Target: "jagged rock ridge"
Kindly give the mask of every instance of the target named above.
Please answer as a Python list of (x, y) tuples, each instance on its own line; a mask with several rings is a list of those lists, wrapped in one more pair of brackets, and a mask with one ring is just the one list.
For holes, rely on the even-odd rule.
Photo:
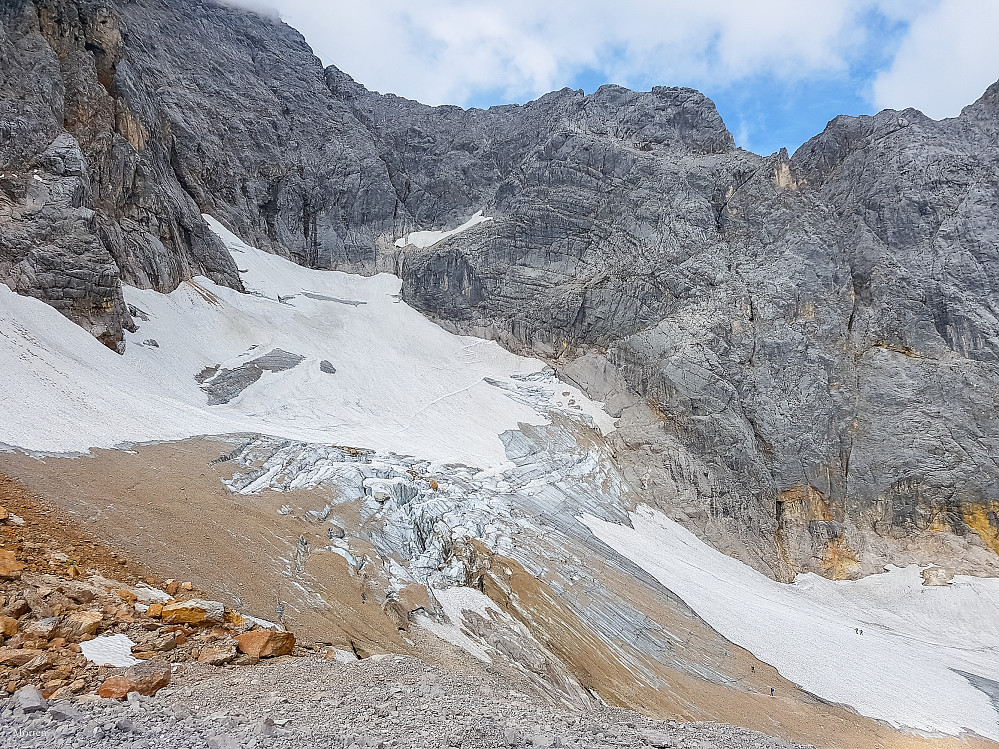
[[(709, 99), (689, 89), (659, 88), (645, 94), (607, 85), (591, 95), (564, 89), (525, 105), (473, 110), (425, 105), (368, 91), (335, 68), (324, 69), (299, 34), (281, 23), (204, 0), (11, 0), (0, 9), (0, 278), (17, 291), (45, 299), (114, 347), (132, 321), (121, 297), (121, 282), (167, 291), (196, 273), (239, 288), (235, 265), (199, 216), (209, 212), (247, 241), (314, 267), (400, 274), (406, 300), (450, 328), (497, 339), (509, 348), (541, 354), (620, 413), (617, 458), (644, 499), (669, 511), (729, 552), (781, 579), (805, 569), (843, 578), (877, 571), (884, 562), (931, 561), (994, 572), (999, 548), (999, 411), (999, 343), (997, 179), (999, 87), (995, 86), (958, 118), (936, 122), (913, 110), (837, 119), (795, 153), (760, 157), (737, 148)], [(492, 220), (425, 249), (394, 246), (409, 230), (452, 228), (481, 208)]]

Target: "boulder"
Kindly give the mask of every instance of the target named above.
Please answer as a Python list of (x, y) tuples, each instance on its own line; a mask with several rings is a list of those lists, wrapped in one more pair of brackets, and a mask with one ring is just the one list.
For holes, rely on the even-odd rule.
[(231, 643), (219, 645), (209, 645), (203, 648), (198, 658), (199, 662), (206, 663), (210, 665), (220, 666), (230, 662), (236, 657), (236, 646)]
[(10, 637), (18, 632), (18, 621), (13, 617), (2, 615), (0, 615), (0, 637)]
[(30, 623), (22, 628), (23, 633), (29, 637), (48, 640), (55, 636), (60, 624), (59, 617), (48, 617)]
[(265, 629), (260, 629), (241, 634), (236, 638), (238, 649), (243, 653), (259, 658), (279, 656), (291, 653), (295, 644), (295, 638), (292, 633)]
[(4, 608), (3, 613), (6, 615), (16, 619), (27, 613), (30, 609), (28, 602), (23, 598), (17, 598)]
[(8, 550), (0, 551), (0, 580), (13, 580), (20, 579), (22, 570), (26, 568), (25, 564), (18, 562), (14, 552)]
[(29, 673), (39, 673), (47, 670), (53, 665), (51, 657), (45, 652), (41, 652), (36, 656), (22, 666), (23, 670)]
[(71, 589), (66, 591), (66, 596), (75, 603), (82, 605), (88, 604), (95, 599), (96, 595), (93, 591), (87, 588), (81, 588), (79, 589)]
[[(81, 712), (72, 706), (64, 702), (52, 708), (49, 712), (49, 717), (56, 721), (65, 721), (69, 722), (81, 720), (84, 716)], [(71, 695), (74, 693), (70, 690), (68, 693)]]
[(47, 709), (47, 703), (38, 689), (34, 686), (29, 685), (18, 689), (14, 696), (17, 705), (25, 714), (44, 711)]
[(171, 673), (171, 664), (164, 661), (154, 660), (141, 663), (128, 668), (122, 673), (109, 677), (99, 688), (97, 693), (102, 698), (124, 700), (131, 691), (147, 696), (151, 696), (159, 690), (170, 683)]
[(137, 645), (132, 648), (133, 654), (148, 652), (163, 652), (175, 649), (179, 643), (178, 638), (176, 633), (168, 633), (160, 636)]
[(67, 616), (62, 622), (59, 627), (59, 633), (64, 637), (68, 639), (78, 639), (87, 635), (96, 635), (98, 627), (104, 617), (100, 613), (88, 611), (78, 611)]
[(933, 566), (922, 570), (921, 575), (924, 586), (946, 586), (951, 584), (954, 576), (954, 572), (946, 568)]
[(49, 604), (41, 593), (40, 589), (28, 588), (24, 590), (22, 595), (27, 602), (31, 612), (39, 619), (49, 619), (55, 617), (55, 612), (53, 606)]
[(223, 604), (218, 602), (199, 599), (192, 600), (164, 605), (161, 612), (161, 617), (164, 622), (170, 624), (219, 624), (224, 621), (225, 611)]
[(24, 665), (42, 653), (43, 651), (37, 649), (25, 648), (20, 648), (16, 649), (12, 648), (0, 647), (0, 666), (6, 666), (19, 667)]

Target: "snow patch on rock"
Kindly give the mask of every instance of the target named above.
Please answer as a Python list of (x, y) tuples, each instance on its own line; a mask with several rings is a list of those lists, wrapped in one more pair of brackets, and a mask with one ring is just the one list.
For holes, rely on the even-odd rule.
[(80, 643), (81, 653), (90, 661), (97, 665), (107, 665), (117, 667), (127, 667), (143, 662), (132, 656), (132, 648), (135, 644), (127, 635), (119, 634), (99, 637)]
[(463, 232), (481, 223), (491, 220), (490, 217), (483, 216), (481, 209), (467, 221), (454, 229), (446, 231), (427, 230), (411, 232), (396, 241), (394, 246), (402, 248), (408, 246), (413, 246), (423, 249), (430, 247), (445, 239)]

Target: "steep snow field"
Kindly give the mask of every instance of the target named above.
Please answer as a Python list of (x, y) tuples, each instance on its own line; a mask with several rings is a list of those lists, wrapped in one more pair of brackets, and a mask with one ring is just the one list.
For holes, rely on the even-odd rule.
[[(386, 274), (370, 277), (307, 269), (244, 244), (210, 217), (206, 218), (231, 251), (250, 294), (241, 294), (200, 277), (167, 294), (125, 287), (126, 302), (141, 310), (138, 333), (128, 334), (126, 355), (114, 354), (47, 305), (0, 287), (0, 366), (6, 381), (0, 396), (0, 443), (42, 452), (72, 452), (133, 442), (177, 439), (200, 434), (257, 432), (306, 441), (350, 445), (487, 468), (502, 466), (507, 459), (498, 435), (523, 423), (544, 424), (546, 408), (570, 408), (569, 399), (592, 416), (604, 431), (613, 429), (612, 419), (577, 391), (550, 378), (532, 378), (543, 388), (547, 402), (530, 405), (514, 400), (489, 380), (514, 387), (544, 368), (543, 362), (510, 354), (493, 342), (451, 335), (399, 300), (400, 279)], [(225, 381), (226, 370), (236, 371), (276, 350), (292, 355), (290, 369), (261, 371), (226, 403), (211, 405), (195, 377), (218, 366)]]
[(999, 741), (999, 715), (993, 702), (957, 671), (999, 681), (999, 580), (958, 576), (950, 586), (923, 587), (919, 568), (896, 569), (857, 581), (831, 581), (813, 574), (800, 575), (793, 585), (780, 584), (708, 546), (684, 528), (660, 513), (644, 506), (631, 515), (632, 528), (585, 516), (581, 519), (598, 538), (657, 578), (724, 636), (778, 669), (783, 676), (826, 700), (847, 704), (865, 715), (918, 731), (958, 734), (966, 729)]
[(490, 217), (482, 216), (482, 211), (478, 211), (467, 221), (454, 229), (447, 231), (428, 230), (412, 232), (395, 241), (395, 245), (401, 248), (411, 245), (420, 248), (427, 248), (447, 238), (461, 233), (481, 223), (491, 220)]

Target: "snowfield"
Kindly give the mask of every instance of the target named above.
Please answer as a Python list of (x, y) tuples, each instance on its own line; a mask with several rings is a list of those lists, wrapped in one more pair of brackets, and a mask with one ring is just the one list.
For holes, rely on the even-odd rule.
[[(518, 387), (543, 370), (542, 361), (512, 355), (493, 342), (448, 333), (399, 300), (400, 279), (386, 274), (369, 277), (308, 269), (249, 246), (206, 216), (233, 256), (249, 294), (242, 294), (202, 278), (184, 283), (171, 294), (125, 287), (126, 302), (142, 311), (137, 332), (128, 334), (126, 354), (119, 357), (43, 302), (20, 296), (0, 284), (0, 365), (6, 380), (0, 399), (0, 443), (38, 452), (73, 452), (137, 442), (178, 439), (197, 435), (252, 432), (317, 443), (332, 443), (419, 456), (436, 462), (456, 462), (487, 469), (503, 466), (507, 459), (499, 435), (522, 424), (545, 424), (548, 409), (569, 408), (570, 398), (606, 432), (614, 428), (612, 419), (577, 390), (547, 377), (547, 402), (529, 405), (508, 396), (503, 387)], [(209, 395), (195, 378), (206, 378), (237, 391), (230, 401), (209, 406)], [(284, 363), (267, 370), (274, 358)]]
[(588, 515), (581, 518), (597, 538), (653, 575), (725, 637), (778, 669), (784, 677), (826, 700), (849, 705), (861, 714), (916, 731), (958, 734), (966, 730), (999, 741), (999, 713), (987, 695), (973, 686), (959, 671), (999, 682), (999, 580), (958, 576), (950, 586), (923, 586), (919, 567), (896, 569), (856, 581), (832, 581), (813, 574), (800, 575), (792, 586), (779, 583), (713, 549), (677, 523), (646, 506), (631, 514), (632, 527), (609, 523)]
[(395, 241), (395, 247), (414, 246), (423, 249), (430, 247), (445, 239), (463, 232), (481, 223), (492, 220), (491, 218), (482, 215), (482, 211), (478, 211), (467, 221), (454, 229), (447, 231), (428, 230), (412, 232)]

